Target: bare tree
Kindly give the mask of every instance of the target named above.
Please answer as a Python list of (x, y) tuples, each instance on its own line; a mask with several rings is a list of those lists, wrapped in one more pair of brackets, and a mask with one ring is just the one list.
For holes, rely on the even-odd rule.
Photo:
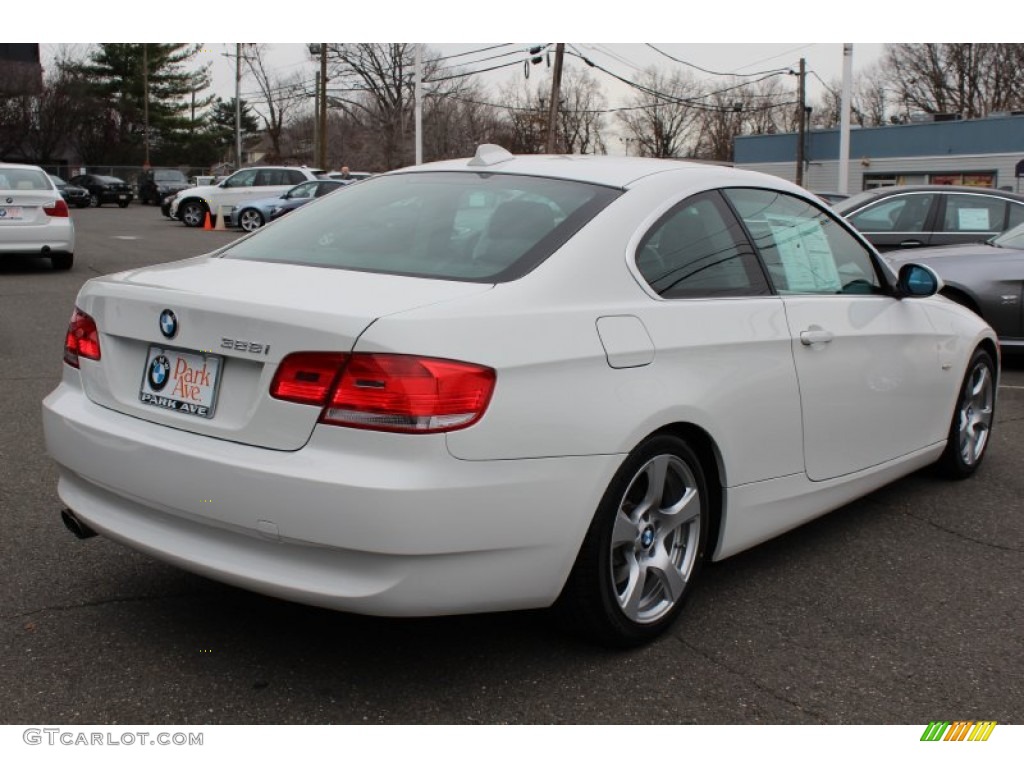
[(550, 85), (545, 87), (541, 85), (531, 86), (527, 79), (519, 79), (511, 83), (504, 84), (499, 90), (498, 100), (504, 105), (502, 139), (499, 143), (514, 154), (540, 154), (546, 150), (548, 114), (546, 94), (550, 94)]
[(263, 120), (265, 130), (271, 144), (273, 161), (279, 161), (285, 156), (282, 152), (282, 133), (292, 113), (308, 99), (300, 75), (296, 74), (284, 77), (279, 76), (267, 67), (266, 59), (268, 46), (264, 44), (248, 44), (243, 47), (243, 60), (256, 82), (259, 95), (251, 101), (252, 110)]
[(697, 124), (700, 114), (695, 98), (699, 93), (699, 85), (692, 77), (677, 70), (668, 74), (653, 68), (644, 71), (638, 82), (643, 90), (633, 96), (629, 108), (618, 113), (628, 140), (641, 156), (674, 158), (686, 156), (693, 142), (692, 133)]
[[(876, 64), (855, 75), (851, 84), (851, 122), (862, 127), (873, 127), (888, 124), (894, 107), (890, 97), (891, 91), (885, 80), (882, 69)], [(842, 84), (840, 80), (834, 78), (827, 86), (821, 97), (815, 104), (813, 113), (815, 125), (828, 128), (838, 126), (841, 121), (841, 94)]]
[(560, 148), (571, 154), (606, 154), (607, 150), (602, 134), (605, 127), (605, 110), (607, 102), (595, 77), (588, 70), (581, 70), (567, 65), (562, 79), (558, 126), (558, 141)]
[(887, 45), (883, 66), (886, 79), (907, 112), (918, 111), (929, 113), (957, 113), (966, 118), (982, 117), (990, 112), (1017, 109), (1024, 105), (1024, 44), (988, 43), (905, 43)]

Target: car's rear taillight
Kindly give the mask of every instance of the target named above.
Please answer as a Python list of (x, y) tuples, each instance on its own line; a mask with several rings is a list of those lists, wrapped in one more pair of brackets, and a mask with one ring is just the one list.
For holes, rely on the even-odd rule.
[(281, 363), (271, 386), (271, 395), (279, 399), (324, 407), (319, 420), (323, 423), (375, 430), (416, 433), (446, 432), (467, 427), (479, 420), (486, 409), (494, 389), (496, 377), (494, 370), (483, 366), (456, 361), (405, 355), (359, 353), (348, 356), (337, 353), (296, 353), (285, 358)]
[(291, 354), (284, 358), (280, 364), (272, 382), (270, 393), (272, 397), (293, 402), (323, 407), (327, 402), (333, 385), (340, 373), (341, 368), (348, 356), (342, 353), (309, 352)]
[(50, 206), (44, 206), (43, 209), (44, 213), (51, 217), (60, 217), (65, 218), (69, 217), (69, 210), (67, 205), (63, 198), (59, 198)]
[(75, 368), (79, 368), (79, 360), (83, 357), (88, 359), (101, 360), (101, 353), (97, 326), (94, 319), (76, 307), (71, 318), (65, 340), (64, 355), (64, 361)]

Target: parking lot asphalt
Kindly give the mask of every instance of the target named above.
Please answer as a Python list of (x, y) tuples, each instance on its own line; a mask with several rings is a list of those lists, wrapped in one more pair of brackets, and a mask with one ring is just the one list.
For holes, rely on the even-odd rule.
[(204, 232), (164, 219), (154, 207), (73, 210), (78, 236), (75, 267), (68, 273), (53, 272), (46, 261), (0, 261), (0, 711), (0, 723), (180, 723), (547, 723), (924, 724), (940, 718), (1024, 723), (1024, 635), (1022, 628), (1024, 541), (1022, 450), (1024, 446), (1024, 364), (1013, 359), (1005, 364), (994, 435), (984, 467), (968, 482), (950, 483), (920, 472), (771, 542), (706, 569), (681, 621), (658, 643), (625, 653), (592, 648), (560, 633), (543, 611), (419, 620), (388, 620), (348, 615), (277, 601), (200, 578), (99, 537), (79, 542), (60, 523), (55, 468), (43, 449), (39, 403), (60, 379), (63, 337), (78, 287), (92, 276), (203, 253), (238, 236), (238, 232)]

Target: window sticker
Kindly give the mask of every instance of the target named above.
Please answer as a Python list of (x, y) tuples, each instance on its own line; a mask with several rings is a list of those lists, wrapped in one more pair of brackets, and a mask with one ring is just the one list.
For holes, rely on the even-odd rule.
[(819, 221), (784, 215), (768, 214), (766, 218), (771, 229), (785, 273), (788, 291), (796, 293), (841, 293), (842, 283), (834, 261), (827, 237)]
[(990, 211), (986, 208), (962, 208), (958, 210), (958, 229), (962, 231), (985, 231), (990, 229), (989, 216)]

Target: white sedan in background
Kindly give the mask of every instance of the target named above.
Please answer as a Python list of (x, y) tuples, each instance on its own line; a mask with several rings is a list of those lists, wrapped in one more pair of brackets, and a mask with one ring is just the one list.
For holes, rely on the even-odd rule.
[(48, 258), (55, 269), (66, 270), (72, 268), (75, 243), (75, 230), (67, 204), (47, 173), (39, 166), (0, 163), (0, 257), (7, 255), (27, 255)]
[(303, 207), (281, 222), (209, 255), (89, 280), (79, 294), (67, 337), (62, 383), (43, 402), (46, 446), (58, 465), (64, 523), (83, 538), (95, 532), (209, 577), (287, 599), (365, 614), (416, 616), (557, 606), (577, 627), (603, 643), (627, 645), (648, 641), (671, 626), (706, 559), (724, 559), (932, 463), (954, 478), (971, 476), (983, 458), (993, 421), (999, 352), (993, 331), (972, 312), (935, 295), (942, 283), (931, 270), (910, 264), (894, 276), (868, 244), (814, 196), (778, 178), (728, 168), (640, 158), (515, 156), (486, 145), (471, 159), (430, 164), (382, 175)]

